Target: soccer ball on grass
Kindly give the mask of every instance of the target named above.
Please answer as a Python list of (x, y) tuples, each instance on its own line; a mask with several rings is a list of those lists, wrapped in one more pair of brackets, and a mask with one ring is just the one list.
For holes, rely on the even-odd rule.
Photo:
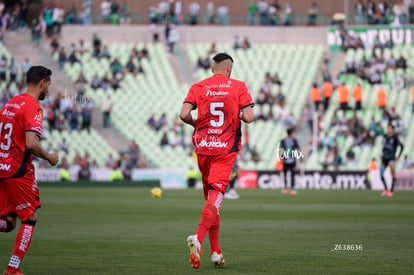
[(161, 198), (162, 196), (162, 192), (161, 188), (157, 187), (155, 187), (151, 189), (151, 196), (154, 198)]

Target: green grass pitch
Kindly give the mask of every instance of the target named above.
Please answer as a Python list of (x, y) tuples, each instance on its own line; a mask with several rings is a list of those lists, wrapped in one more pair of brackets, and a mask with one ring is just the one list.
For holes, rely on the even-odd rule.
[[(282, 195), (279, 190), (239, 190), (240, 200), (224, 200), (221, 211), (221, 230), (220, 241), (226, 261), (225, 266), (216, 268), (211, 264), (208, 237), (203, 245), (204, 251), (199, 270), (194, 270), (188, 262), (189, 252), (185, 242), (187, 235), (195, 233), (204, 201), (201, 190), (164, 190), (162, 199), (151, 199), (150, 188), (40, 187), (43, 206), (39, 211), (39, 219), (31, 247), (21, 266), (25, 274), (191, 274), (396, 274), (414, 274), (414, 192), (396, 192), (393, 198), (381, 198), (378, 191), (332, 191), (300, 190), (297, 196)], [(11, 233), (0, 233), (0, 272), (6, 267), (12, 250), (16, 230)], [(336, 245), (362, 245), (362, 251), (333, 251)]]

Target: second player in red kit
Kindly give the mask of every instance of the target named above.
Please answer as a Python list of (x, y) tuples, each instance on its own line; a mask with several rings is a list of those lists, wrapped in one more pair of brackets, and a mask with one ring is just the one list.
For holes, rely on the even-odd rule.
[[(214, 63), (212, 70), (215, 75), (195, 84), (191, 87), (185, 100), (179, 117), (186, 123), (194, 126), (193, 141), (198, 159), (198, 163), (202, 176), (204, 195), (207, 201), (202, 211), (200, 223), (196, 235), (190, 235), (187, 239), (190, 250), (190, 261), (194, 268), (199, 268), (202, 244), (207, 231), (210, 241), (212, 262), (216, 265), (224, 265), (224, 259), (218, 241), (220, 219), (219, 212), (224, 193), (229, 182), (234, 163), (238, 152), (241, 148), (241, 120), (248, 123), (252, 122), (254, 118), (252, 110), (254, 103), (246, 86), (243, 82), (230, 78), (233, 62), (232, 57), (224, 53), (220, 53), (213, 57)], [(198, 108), (198, 115), (195, 121), (190, 112)]]
[(15, 244), (9, 264), (3, 275), (18, 275), (23, 274), (19, 266), (31, 243), (33, 232), (37, 219), (36, 210), (41, 206), (38, 187), (36, 183), (34, 167), (32, 163), (32, 154), (47, 160), (52, 165), (56, 165), (58, 161), (58, 155), (54, 153), (48, 153), (40, 145), (39, 138), (42, 133), (43, 110), (36, 100), (42, 100), (46, 97), (50, 83), (51, 70), (40, 66), (33, 66), (27, 73), (27, 92), (14, 97), (3, 106), (0, 113), (0, 232), (11, 232), (16, 225), (16, 220), (18, 216), (22, 223), (15, 239)]

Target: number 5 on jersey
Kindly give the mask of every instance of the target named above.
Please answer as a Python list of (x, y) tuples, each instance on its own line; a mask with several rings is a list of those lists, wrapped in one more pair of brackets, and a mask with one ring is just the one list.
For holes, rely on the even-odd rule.
[(216, 116), (218, 116), (218, 121), (214, 120), (216, 119), (211, 119), (210, 122), (211, 126), (214, 127), (219, 127), (223, 126), (224, 122), (224, 114), (222, 110), (219, 109), (224, 107), (224, 102), (211, 102), (210, 105), (210, 111), (211, 115)]

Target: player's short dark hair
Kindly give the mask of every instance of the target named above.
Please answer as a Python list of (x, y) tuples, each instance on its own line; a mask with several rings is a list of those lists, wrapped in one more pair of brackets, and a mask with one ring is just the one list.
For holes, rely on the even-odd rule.
[(52, 74), (52, 71), (42, 66), (31, 66), (26, 75), (26, 80), (27, 84), (32, 84), (37, 85), (40, 81), (44, 80), (49, 81)]
[(290, 127), (292, 128), (288, 128), (287, 131), (287, 135), (289, 135), (289, 136), (293, 134), (295, 130), (294, 127)]
[(232, 57), (229, 54), (225, 53), (220, 53), (216, 54), (213, 58), (214, 62), (216, 63), (220, 63), (225, 60), (229, 60), (233, 63), (234, 62)]

